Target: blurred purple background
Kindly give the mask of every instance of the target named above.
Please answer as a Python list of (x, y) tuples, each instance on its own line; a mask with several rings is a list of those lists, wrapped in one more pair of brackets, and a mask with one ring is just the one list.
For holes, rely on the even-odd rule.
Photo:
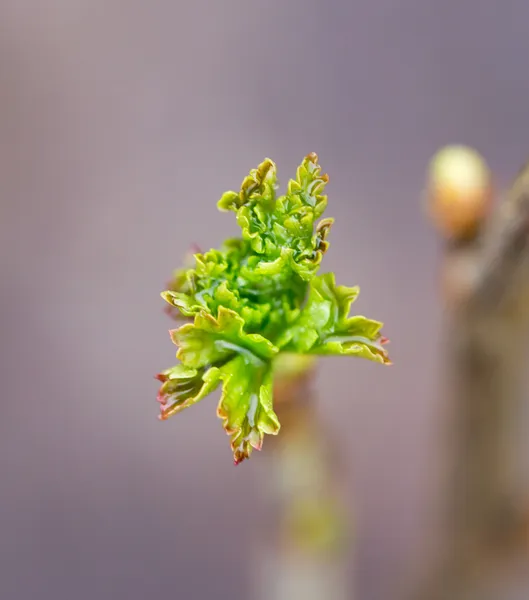
[(0, 201), (2, 378), (0, 542), (0, 598), (69, 600), (171, 598), (190, 600), (251, 598), (247, 569), (253, 537), (259, 533), (260, 505), (255, 486), (261, 455), (235, 469), (211, 398), (166, 424), (157, 422), (155, 373), (173, 364), (174, 354), (159, 292), (191, 243), (211, 247), (237, 231), (233, 217), (217, 213), (215, 203), (223, 191), (234, 188), (266, 155), (276, 160), (283, 186), (305, 154), (315, 150), (330, 177), (328, 214), (337, 219), (325, 265), (342, 283), (361, 285), (358, 311), (385, 321), (395, 365), (390, 370), (361, 361), (323, 360), (318, 380), (322, 418), (341, 443), (348, 467), (347, 487), (356, 512), (357, 556), (355, 579), (361, 600), (387, 600), (421, 555), (433, 516), (438, 456), (440, 306), (437, 287), (437, 238), (421, 214), (420, 197), (427, 161), (439, 146), (457, 141), (476, 146), (488, 159), (503, 185), (517, 170), (529, 151), (527, 111), (529, 104), (529, 4), (524, 0), (481, 0), (247, 1), (3, 0), (0, 4)]

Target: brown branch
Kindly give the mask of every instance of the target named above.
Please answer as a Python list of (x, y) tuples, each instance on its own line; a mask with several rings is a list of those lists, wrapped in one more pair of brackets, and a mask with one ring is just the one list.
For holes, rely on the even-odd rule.
[(267, 453), (260, 467), (266, 470), (259, 479), (262, 483), (268, 517), (261, 523), (258, 538), (259, 550), (255, 564), (256, 578), (252, 586), (259, 600), (322, 599), (342, 600), (350, 599), (349, 574), (346, 563), (349, 547), (349, 511), (344, 497), (342, 464), (338, 458), (333, 438), (321, 423), (314, 386), (314, 364), (303, 370), (276, 377), (274, 393), (274, 406), (282, 425), (281, 435), (267, 440)]
[(445, 251), (446, 292), (449, 308), (446, 345), (447, 388), (451, 412), (448, 443), (452, 466), (449, 474), (446, 517), (441, 555), (422, 589), (413, 597), (423, 600), (470, 600), (486, 598), (505, 600), (505, 595), (491, 595), (492, 583), (517, 560), (529, 558), (527, 539), (528, 503), (521, 485), (518, 461), (519, 451), (518, 424), (524, 399), (522, 380), (529, 323), (529, 164), (519, 174), (503, 203), (482, 224), (477, 222), (472, 234), (447, 240)]
[[(494, 313), (508, 305), (517, 307), (529, 298), (529, 163), (527, 163), (515, 180), (510, 191), (491, 222), (484, 240), (483, 250), (479, 258), (474, 294), (469, 300), (472, 305)], [(529, 311), (522, 309), (522, 316), (526, 317)]]

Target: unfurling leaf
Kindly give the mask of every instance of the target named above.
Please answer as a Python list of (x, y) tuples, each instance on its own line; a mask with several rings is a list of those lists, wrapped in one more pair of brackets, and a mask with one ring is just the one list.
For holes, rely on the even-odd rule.
[(220, 381), (219, 376), (219, 372), (217, 368), (208, 368), (197, 369), (186, 367), (182, 364), (179, 364), (159, 374), (155, 377), (162, 383), (158, 393), (158, 400), (161, 406), (161, 413), (160, 418), (164, 420), (205, 397), (217, 387)]
[(263, 442), (264, 434), (277, 434), (281, 426), (273, 410), (272, 395), (272, 370), (270, 362), (259, 364), (247, 361), (245, 356), (240, 355), (220, 368), (220, 377), (223, 381), (223, 392), (217, 411), (218, 416), (222, 419), (225, 430), (231, 437), (231, 445), (234, 455), (235, 465), (249, 457), (253, 448), (260, 450)]
[(265, 434), (277, 434), (281, 426), (273, 409), (273, 378), (284, 371), (275, 368), (276, 358), (290, 354), (307, 357), (306, 365), (313, 364), (309, 358), (319, 355), (353, 355), (390, 365), (380, 332), (382, 323), (360, 316), (349, 316), (350, 307), (358, 294), (358, 287), (336, 286), (333, 273), (317, 275), (323, 256), (329, 245), (327, 238), (333, 219), (319, 220), (328, 204), (324, 191), (329, 178), (321, 172), (317, 155), (311, 152), (302, 162), (285, 195), (277, 196), (276, 165), (268, 158), (244, 179), (239, 192), (231, 191), (224, 193), (218, 203), (219, 210), (235, 212), (242, 237), (227, 240), (220, 249), (192, 255), (195, 263), (175, 272), (172, 282), (162, 296), (168, 304), (172, 317), (180, 316), (187, 322), (171, 332), (171, 337), (177, 348), (178, 365), (157, 375), (161, 383), (158, 396), (163, 420), (199, 401), (221, 385), (222, 391), (217, 413), (229, 435), (236, 464), (249, 457), (252, 450), (261, 448)]
[(334, 273), (313, 277), (309, 285), (308, 299), (296, 322), (284, 331), (277, 343), (283, 351), (319, 354), (333, 354), (356, 355), (378, 362), (389, 364), (390, 362), (386, 351), (383, 346), (386, 340), (379, 335), (383, 323), (360, 316), (348, 317), (350, 307), (359, 294), (359, 287), (336, 286)]

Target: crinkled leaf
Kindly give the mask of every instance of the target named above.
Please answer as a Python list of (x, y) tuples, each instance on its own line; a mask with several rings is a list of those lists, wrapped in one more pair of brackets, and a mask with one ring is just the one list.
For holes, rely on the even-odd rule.
[(155, 376), (161, 383), (157, 399), (160, 404), (161, 410), (160, 418), (164, 420), (197, 402), (216, 389), (220, 381), (218, 367), (195, 369), (179, 364)]
[(249, 363), (260, 364), (271, 359), (279, 351), (269, 340), (258, 334), (248, 334), (243, 329), (244, 321), (237, 313), (221, 306), (218, 311), (218, 318), (204, 312), (197, 314), (194, 321), (170, 332), (172, 340), (179, 348), (176, 355), (183, 365), (191, 368), (198, 369), (221, 363), (233, 355), (240, 354), (244, 356)]
[[(192, 263), (177, 271), (162, 296), (168, 304), (167, 309), (171, 316), (187, 320), (186, 324), (171, 332), (180, 364), (160, 374), (161, 385), (158, 397), (162, 405), (162, 417), (166, 418), (201, 399), (223, 382), (223, 393), (218, 412), (231, 438), (236, 463), (249, 456), (252, 448), (260, 448), (265, 433), (277, 433), (279, 426), (272, 404), (272, 378), (285, 378), (308, 366), (317, 355), (326, 354), (354, 355), (389, 364), (380, 333), (381, 323), (360, 316), (348, 317), (350, 306), (358, 293), (358, 288), (336, 287), (333, 274), (317, 276), (322, 258), (328, 247), (327, 235), (334, 220), (327, 218), (319, 221), (327, 205), (327, 197), (324, 193), (328, 177), (321, 173), (317, 155), (312, 153), (305, 158), (287, 187), (286, 194), (278, 197), (276, 165), (268, 158), (245, 178), (239, 191), (226, 192), (217, 203), (220, 210), (234, 212), (241, 231), (241, 237), (226, 240), (220, 248), (194, 254)], [(297, 359), (291, 364), (280, 360), (289, 355)]]
[(238, 212), (239, 208), (247, 204), (253, 198), (260, 199), (262, 204), (271, 203), (275, 200), (275, 192), (277, 185), (277, 171), (275, 163), (271, 160), (267, 158), (255, 169), (251, 170), (248, 176), (244, 179), (239, 193), (231, 191), (227, 192), (222, 196), (217, 205), (220, 211), (231, 211)]
[(319, 354), (335, 354), (354, 355), (378, 362), (389, 363), (389, 359), (383, 345), (386, 340), (379, 335), (383, 323), (360, 316), (349, 317), (350, 307), (358, 295), (359, 287), (336, 286), (334, 274), (328, 273), (313, 278), (310, 283), (307, 301), (297, 321), (290, 327), (284, 331), (277, 343), (280, 348), (286, 351)]
[[(173, 320), (180, 321), (190, 316), (190, 312), (186, 305), (186, 299), (192, 288), (192, 282), (189, 277), (192, 273), (192, 266), (195, 261), (194, 254), (188, 253), (184, 259), (184, 267), (174, 271), (172, 277), (167, 286), (168, 290), (162, 293), (162, 297), (167, 300), (169, 306), (166, 307), (165, 311)], [(182, 299), (182, 302), (174, 302), (170, 299), (174, 296)]]
[(325, 239), (328, 230), (332, 223), (332, 219), (327, 219), (316, 227), (316, 221), (323, 213), (327, 204), (327, 198), (323, 193), (329, 177), (321, 172), (317, 155), (311, 152), (303, 161), (297, 171), (296, 178), (288, 183), (287, 194), (276, 199), (276, 165), (268, 158), (244, 180), (239, 193), (229, 192), (224, 194), (218, 204), (219, 209), (235, 211), (243, 239), (249, 242), (254, 253), (262, 257), (262, 262), (255, 267), (258, 275), (289, 277), (293, 273), (306, 282), (317, 270), (328, 245)]
[(276, 435), (281, 427), (273, 409), (272, 394), (273, 381), (271, 364), (268, 362), (260, 364), (248, 361), (246, 355), (240, 355), (219, 368), (219, 375), (223, 382), (223, 390), (221, 399), (218, 406), (217, 413), (222, 420), (226, 433), (230, 435), (235, 464), (239, 463), (250, 456), (252, 449), (261, 450), (264, 434)]

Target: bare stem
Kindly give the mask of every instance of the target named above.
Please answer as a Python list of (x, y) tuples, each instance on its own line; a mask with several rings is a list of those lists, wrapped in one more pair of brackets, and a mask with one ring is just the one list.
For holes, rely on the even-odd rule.
[(521, 485), (519, 458), (520, 439), (518, 426), (524, 401), (523, 378), (529, 320), (529, 164), (519, 174), (502, 204), (487, 220), (485, 228), (472, 237), (448, 242), (445, 250), (446, 272), (464, 291), (453, 295), (457, 298), (448, 316), (446, 345), (447, 391), (451, 404), (447, 443), (451, 453), (451, 466), (447, 489), (447, 509), (442, 552), (425, 585), (414, 597), (420, 600), (464, 600), (489, 598), (505, 600), (506, 596), (491, 592), (493, 584), (510, 564), (529, 558), (527, 540), (527, 499)]

